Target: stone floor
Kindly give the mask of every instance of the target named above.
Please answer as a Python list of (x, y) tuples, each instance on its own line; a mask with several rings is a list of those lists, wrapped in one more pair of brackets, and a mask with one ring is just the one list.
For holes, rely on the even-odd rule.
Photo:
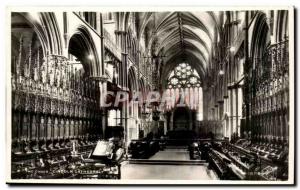
[(155, 155), (149, 158), (151, 160), (190, 160), (188, 151), (183, 149), (165, 149), (167, 150), (157, 152)]
[[(217, 178), (216, 174), (211, 170), (207, 170), (207, 164), (201, 165), (170, 165), (164, 164), (166, 165), (138, 164), (133, 164), (123, 163), (121, 170), (121, 179), (150, 179), (173, 180), (213, 180)], [(163, 151), (160, 151), (150, 158), (150, 160), (189, 160), (189, 155), (187, 150), (181, 149), (167, 149)]]

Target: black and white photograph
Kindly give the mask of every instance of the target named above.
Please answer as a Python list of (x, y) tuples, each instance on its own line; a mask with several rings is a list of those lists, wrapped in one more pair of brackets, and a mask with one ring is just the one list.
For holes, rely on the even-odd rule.
[(200, 184), (213, 185), (222, 184), (275, 185), (294, 184), (295, 166), (295, 91), (294, 38), (294, 7), (220, 7), (158, 8), (50, 7), (20, 7), (7, 7), (6, 16), (6, 53), (8, 57), (6, 63), (6, 163), (6, 183), (47, 184)]

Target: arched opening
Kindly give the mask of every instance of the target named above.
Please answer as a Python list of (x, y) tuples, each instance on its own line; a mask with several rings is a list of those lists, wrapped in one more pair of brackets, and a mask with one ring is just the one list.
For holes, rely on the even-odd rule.
[(173, 120), (174, 130), (176, 131), (189, 130), (189, 123), (192, 122), (190, 116), (190, 110), (186, 107), (177, 107), (174, 111)]
[(128, 138), (129, 140), (134, 139), (138, 139), (139, 135), (139, 127), (140, 127), (137, 122), (138, 120), (138, 99), (132, 99), (134, 96), (136, 92), (137, 94), (138, 87), (136, 75), (134, 67), (130, 67), (129, 69), (128, 78), (129, 97), (128, 112), (129, 119), (128, 120)]
[(73, 36), (72, 35), (69, 41), (68, 51), (70, 55), (69, 54), (69, 59), (75, 63), (76, 63), (80, 62), (85, 70), (86, 76), (98, 76), (100, 70), (99, 63), (99, 58), (96, 51), (95, 45), (91, 36), (87, 30), (83, 27), (79, 27)]
[[(90, 138), (96, 139), (104, 136), (105, 131), (103, 131), (102, 121), (100, 107), (100, 93), (99, 82), (92, 77), (95, 75), (97, 76), (98, 70), (98, 56), (96, 52), (94, 43), (91, 36), (87, 30), (83, 27), (79, 27), (74, 35), (70, 37), (68, 48), (68, 56), (69, 60), (67, 66), (68, 73), (67, 77), (70, 82), (70, 87), (73, 92), (72, 94), (75, 102), (80, 101), (84, 103), (78, 108), (75, 107), (73, 112), (75, 117), (70, 117), (70, 127), (76, 126), (80, 126), (85, 131), (79, 131), (69, 135), (74, 136), (80, 136), (82, 132), (90, 135)], [(78, 111), (81, 106), (86, 110), (81, 113)]]

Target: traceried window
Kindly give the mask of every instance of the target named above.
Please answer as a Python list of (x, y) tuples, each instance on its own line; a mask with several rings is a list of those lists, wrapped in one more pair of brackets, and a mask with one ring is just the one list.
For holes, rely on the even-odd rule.
[(167, 84), (167, 88), (184, 88), (199, 87), (201, 86), (200, 79), (199, 75), (198, 74), (189, 64), (185, 63), (180, 63), (170, 74)]

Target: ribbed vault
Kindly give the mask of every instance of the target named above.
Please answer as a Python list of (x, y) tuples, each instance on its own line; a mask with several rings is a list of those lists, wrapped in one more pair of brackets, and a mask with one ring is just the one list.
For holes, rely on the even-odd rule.
[(148, 48), (152, 50), (152, 54), (164, 56), (163, 57), (164, 62), (160, 78), (161, 78), (162, 83), (171, 71), (180, 63), (184, 62), (188, 63), (193, 67), (194, 67), (199, 74), (201, 78), (204, 78), (210, 61), (213, 49), (213, 45), (218, 38), (219, 32), (218, 17), (219, 17), (218, 13), (212, 12), (156, 12), (154, 13), (147, 13), (140, 15), (141, 19), (143, 20), (140, 26), (140, 35), (146, 27), (150, 31), (151, 35)]

